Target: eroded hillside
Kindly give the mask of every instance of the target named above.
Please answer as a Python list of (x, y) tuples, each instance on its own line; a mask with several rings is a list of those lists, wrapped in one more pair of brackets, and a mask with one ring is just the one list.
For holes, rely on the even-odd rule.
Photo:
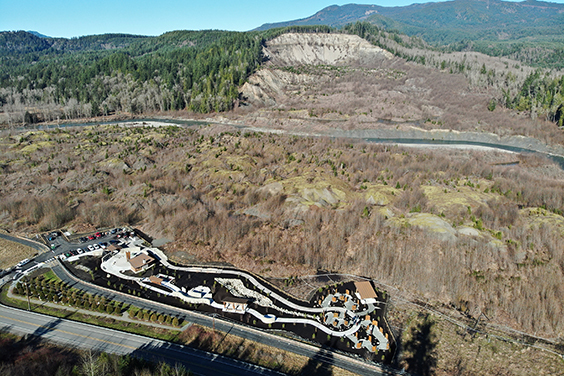
[(311, 34), (287, 33), (270, 40), (263, 51), (267, 60), (277, 66), (310, 65), (370, 65), (384, 59), (390, 59), (394, 56), (387, 51), (371, 44), (367, 41), (354, 35), (340, 34)]
[[(562, 144), (564, 138), (556, 125), (539, 118), (533, 119), (527, 114), (500, 108), (487, 110), (493, 98), (497, 98), (503, 89), (516, 88), (530, 70), (514, 69), (509, 60), (491, 58), (475, 53), (463, 56), (461, 52), (441, 57), (451, 65), (473, 66), (466, 74), (452, 73), (452, 68), (438, 69), (424, 66), (396, 57), (356, 36), (340, 34), (285, 34), (267, 42), (264, 52), (270, 61), (256, 72), (241, 89), (241, 94), (246, 105), (239, 112), (224, 115), (229, 119), (244, 121), (247, 125), (311, 132), (356, 129), (398, 129), (408, 131), (414, 129), (444, 129), (496, 134), (500, 136), (514, 135), (531, 136), (550, 144)], [(482, 64), (486, 73), (479, 74)]]

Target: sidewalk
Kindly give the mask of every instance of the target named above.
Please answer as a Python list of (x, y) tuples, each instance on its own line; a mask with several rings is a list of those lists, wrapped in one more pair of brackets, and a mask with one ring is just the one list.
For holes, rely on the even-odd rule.
[[(30, 301), (33, 311), (33, 306), (43, 306), (68, 311), (74, 313), (79, 313), (91, 316), (106, 318), (110, 318), (119, 321), (125, 322), (169, 330), (173, 330), (182, 332), (190, 327), (193, 324), (189, 322), (181, 327), (176, 327), (163, 324), (155, 323), (148, 321), (133, 319), (129, 317), (128, 311), (124, 311), (121, 315), (107, 314), (109, 313), (88, 310), (60, 304), (48, 302), (33, 298), (31, 298)], [(27, 298), (13, 294), (13, 286), (10, 286), (7, 296), (11, 299), (16, 299), (22, 301), (27, 302)]]

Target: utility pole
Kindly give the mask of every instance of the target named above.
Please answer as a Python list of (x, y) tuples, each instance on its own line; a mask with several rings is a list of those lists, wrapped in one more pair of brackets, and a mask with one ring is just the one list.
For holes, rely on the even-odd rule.
[(27, 281), (24, 281), (24, 283), (26, 287), (26, 293), (28, 304), (28, 311), (32, 310), (30, 308), (30, 299), (29, 294)]

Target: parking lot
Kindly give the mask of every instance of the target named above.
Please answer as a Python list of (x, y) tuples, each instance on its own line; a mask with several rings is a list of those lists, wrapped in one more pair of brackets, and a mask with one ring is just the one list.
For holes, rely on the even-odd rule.
[(41, 235), (42, 239), (50, 249), (50, 252), (45, 252), (40, 254), (35, 258), (15, 269), (20, 274), (34, 268), (38, 265), (49, 261), (56, 257), (61, 257), (66, 258), (106, 248), (111, 244), (116, 244), (130, 236), (135, 236), (135, 233), (129, 228), (115, 228), (104, 232), (99, 231), (89, 234), (85, 234), (79, 237), (70, 237), (74, 240), (69, 242), (69, 237), (60, 231), (56, 231), (46, 234)]

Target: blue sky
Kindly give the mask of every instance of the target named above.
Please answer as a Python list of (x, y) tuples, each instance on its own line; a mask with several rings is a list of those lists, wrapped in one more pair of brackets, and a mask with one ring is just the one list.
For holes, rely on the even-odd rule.
[[(159, 35), (167, 31), (178, 30), (218, 29), (225, 30), (246, 31), (267, 23), (285, 21), (307, 17), (327, 6), (335, 4), (341, 5), (353, 2), (360, 4), (375, 4), (383, 6), (393, 6), (408, 5), (416, 2), (420, 3), (426, 1), (401, 0), (357, 1), (331, 2), (331, 0), (287, 0), (283, 1), (261, 0), (244, 0), (240, 1), (228, 0), (203, 1), (181, 0), (47, 0), (0, 0), (0, 30), (33, 30), (52, 37), (76, 37), (86, 35), (110, 33), (123, 33), (145, 35)], [(564, 0), (556, 0), (561, 4)]]

